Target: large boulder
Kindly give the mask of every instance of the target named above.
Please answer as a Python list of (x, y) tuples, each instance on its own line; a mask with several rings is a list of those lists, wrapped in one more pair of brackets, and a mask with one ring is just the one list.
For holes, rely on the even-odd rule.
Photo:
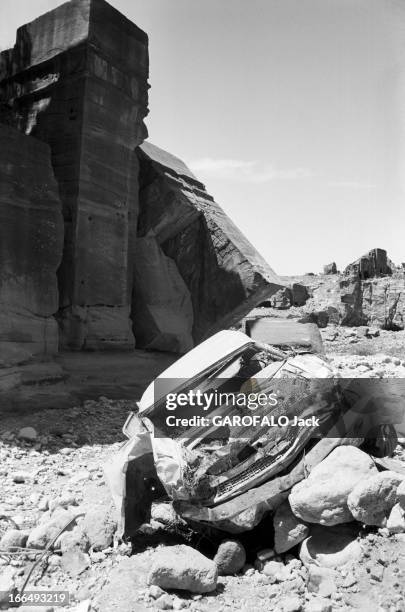
[(233, 540), (224, 540), (219, 546), (216, 554), (214, 560), (218, 568), (219, 575), (233, 575), (240, 571), (246, 563), (246, 552), (243, 546), (240, 542)]
[(319, 567), (314, 564), (310, 566), (309, 570), (307, 587), (309, 592), (317, 594), (323, 597), (330, 597), (336, 590), (336, 582), (337, 574), (335, 570), (327, 568)]
[(329, 527), (325, 527), (318, 525), (312, 525), (310, 532), (310, 536), (303, 541), (301, 545), (299, 555), (302, 562), (307, 568), (314, 564), (323, 567), (335, 569), (352, 563), (356, 563), (361, 559), (362, 551), (358, 536), (359, 530), (355, 523)]
[(386, 527), (390, 533), (405, 533), (405, 512), (399, 503), (397, 503), (392, 508), (387, 521)]
[(329, 526), (352, 521), (353, 517), (347, 504), (348, 496), (358, 483), (378, 472), (372, 459), (356, 447), (348, 446), (342, 446), (333, 450), (323, 461), (313, 468), (308, 477), (294, 486), (291, 491), (289, 498), (290, 505), (294, 515), (306, 522)]
[[(146, 34), (104, 0), (77, 0), (67, 2), (18, 29), (16, 45), (0, 54), (0, 100), (9, 105), (8, 119), (22, 131), (50, 144), (52, 161), (63, 206), (65, 225), (64, 257), (59, 272), (61, 342), (64, 347), (75, 349), (132, 348), (134, 344), (130, 314), (132, 291), (132, 269), (138, 210), (138, 162), (135, 149), (148, 135), (143, 120), (147, 113), (148, 41)], [(53, 248), (51, 237), (41, 249), (45, 265), (41, 272), (46, 275), (46, 264), (54, 270), (54, 261), (60, 254)], [(28, 187), (37, 199), (48, 182), (42, 178), (38, 162), (38, 180), (19, 182), (19, 188)], [(26, 240), (20, 231), (14, 243), (21, 249), (35, 242), (35, 220), (30, 216), (31, 240)], [(38, 295), (46, 295), (41, 281), (37, 286)], [(28, 214), (28, 208), (18, 207), (23, 217)], [(7, 148), (11, 144), (2, 136), (1, 141)], [(24, 173), (24, 161), (18, 167)], [(18, 153), (25, 154), (23, 146)]]
[(212, 561), (193, 548), (185, 545), (172, 546), (162, 547), (156, 550), (152, 561), (152, 565), (148, 578), (149, 585), (156, 585), (164, 589), (173, 589), (186, 590), (195, 593), (204, 593), (214, 591), (217, 585), (218, 569), (216, 563)]
[(268, 298), (285, 285), (205, 189), (204, 185), (199, 181), (181, 160), (149, 143), (144, 143), (138, 150), (140, 165), (140, 211), (138, 225), (138, 237), (146, 237), (152, 230), (163, 253), (173, 261), (190, 294), (193, 308), (193, 341), (197, 343), (220, 330), (231, 326), (238, 322), (258, 304)]
[(297, 518), (292, 511), (289, 502), (285, 500), (277, 509), (273, 518), (275, 549), (277, 553), (281, 553), (285, 552), (298, 544), (308, 536), (309, 530), (308, 526)]
[(46, 515), (43, 516), (38, 524), (30, 533), (26, 544), (28, 548), (42, 549), (46, 547), (71, 520), (73, 524), (73, 521), (75, 514), (69, 510), (60, 507), (57, 508), (52, 516)]
[(298, 283), (294, 283), (291, 285), (292, 301), (292, 305), (297, 306), (304, 306), (309, 297), (309, 293), (307, 288), (305, 285)]
[(110, 508), (101, 505), (99, 506), (95, 506), (88, 510), (84, 518), (81, 526), (88, 540), (90, 545), (94, 551), (101, 551), (111, 546), (113, 542), (114, 534), (117, 528), (117, 522), (113, 516)]
[(399, 484), (404, 481), (404, 476), (396, 472), (390, 471), (384, 471), (359, 481), (349, 495), (347, 502), (351, 513), (355, 519), (367, 525), (384, 526), (387, 518), (397, 500), (397, 489)]

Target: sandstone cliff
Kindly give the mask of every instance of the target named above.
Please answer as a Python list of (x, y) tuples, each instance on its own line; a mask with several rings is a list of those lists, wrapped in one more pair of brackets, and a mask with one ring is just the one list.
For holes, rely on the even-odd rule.
[(58, 187), (53, 174), (49, 145), (20, 133), (11, 127), (0, 124), (0, 368), (25, 362), (35, 356), (47, 356), (55, 354), (58, 349), (58, 327), (54, 316), (58, 309), (57, 270), (62, 260), (63, 234), (62, 208), (58, 193)]
[(49, 143), (52, 153), (52, 162), (62, 200), (65, 223), (65, 240), (63, 262), (59, 272), (59, 316), (62, 346), (75, 349), (130, 348), (135, 345), (129, 316), (132, 290), (132, 267), (138, 208), (138, 162), (134, 149), (147, 136), (143, 120), (147, 112), (148, 47), (146, 34), (103, 0), (72, 0), (18, 29), (15, 47), (2, 53), (0, 61), (0, 101), (8, 107), (8, 119), (22, 131)]

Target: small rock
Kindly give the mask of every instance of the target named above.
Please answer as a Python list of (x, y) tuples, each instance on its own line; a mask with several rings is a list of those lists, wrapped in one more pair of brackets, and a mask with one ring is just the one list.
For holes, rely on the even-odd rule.
[(177, 598), (173, 598), (173, 609), (175, 610), (179, 610), (183, 609), (187, 607), (187, 602), (183, 600), (176, 597)]
[(184, 545), (178, 545), (174, 546), (162, 547), (156, 550), (152, 562), (152, 567), (148, 579), (148, 584), (154, 584), (159, 586), (164, 589), (175, 589), (186, 590), (196, 593), (203, 593), (215, 590), (217, 583), (218, 569), (215, 563), (191, 547)]
[(322, 597), (315, 597), (308, 602), (305, 607), (305, 612), (332, 612), (332, 606), (331, 602), (327, 599)]
[(405, 533), (405, 512), (399, 503), (396, 503), (393, 507), (387, 520), (387, 524), (386, 526), (390, 533)]
[(356, 578), (351, 574), (348, 574), (344, 579), (341, 584), (343, 588), (349, 588), (355, 585), (357, 582)]
[(18, 434), (18, 438), (23, 440), (33, 442), (37, 440), (38, 434), (34, 427), (27, 427), (21, 428)]
[(384, 567), (380, 564), (377, 563), (370, 568), (370, 577), (374, 580), (378, 582), (382, 581), (384, 573)]
[(217, 552), (214, 558), (214, 561), (218, 568), (218, 574), (223, 576), (236, 574), (242, 569), (246, 561), (246, 553), (244, 547), (240, 542), (233, 540), (225, 540), (220, 544)]
[(354, 518), (359, 521), (367, 525), (373, 525), (383, 527), (385, 526), (384, 522), (396, 502), (398, 485), (404, 480), (404, 476), (392, 471), (383, 471), (358, 483), (348, 497), (348, 506)]
[(68, 573), (70, 576), (75, 577), (79, 576), (82, 573), (90, 566), (90, 560), (89, 556), (81, 551), (77, 550), (70, 550), (62, 555), (61, 560), (61, 567), (63, 571)]
[(81, 470), (71, 476), (70, 481), (73, 484), (77, 484), (82, 482), (91, 478), (91, 475), (89, 471), (85, 470)]
[(271, 559), (276, 556), (275, 550), (268, 548), (261, 550), (257, 553), (257, 559), (262, 562)]
[(334, 570), (327, 568), (323, 568), (312, 564), (309, 568), (308, 582), (307, 587), (309, 592), (313, 592), (323, 597), (330, 597), (336, 590), (336, 585), (335, 580), (336, 574)]
[(273, 521), (275, 537), (275, 550), (277, 553), (281, 553), (285, 552), (298, 544), (308, 536), (309, 532), (308, 526), (300, 521), (293, 513), (287, 500), (280, 505), (277, 509), (274, 516)]
[(3, 536), (0, 541), (0, 548), (7, 551), (11, 552), (15, 551), (20, 548), (24, 548), (26, 544), (29, 535), (25, 532), (17, 529), (9, 529)]
[(49, 506), (49, 499), (47, 496), (43, 496), (40, 500), (37, 507), (38, 507), (38, 510), (43, 511), (44, 511), (48, 510)]
[(300, 597), (293, 595), (290, 596), (285, 598), (280, 601), (280, 606), (282, 611), (285, 612), (300, 612), (302, 609), (302, 603)]
[(169, 594), (165, 593), (160, 597), (158, 598), (155, 604), (158, 609), (166, 610), (170, 610), (173, 609), (173, 599)]
[(83, 521), (82, 526), (85, 533), (91, 546), (94, 551), (101, 551), (111, 546), (113, 542), (113, 538), (117, 527), (117, 521), (112, 517), (111, 510), (102, 506), (98, 506), (89, 510), (86, 514)]
[(59, 537), (55, 543), (55, 549), (59, 549), (63, 553), (68, 552), (66, 551), (77, 549), (86, 552), (89, 550), (90, 545), (87, 537), (81, 525), (76, 525), (72, 530), (66, 531)]
[(66, 493), (68, 494), (61, 495), (49, 501), (49, 509), (52, 513), (57, 507), (65, 507), (77, 505), (77, 500), (75, 495), (71, 493)]
[(156, 503), (156, 502), (152, 504), (151, 511), (151, 519), (159, 522), (165, 525), (173, 525), (181, 520), (170, 503)]
[(61, 558), (60, 556), (56, 554), (53, 554), (48, 557), (47, 562), (49, 567), (58, 567), (60, 566)]

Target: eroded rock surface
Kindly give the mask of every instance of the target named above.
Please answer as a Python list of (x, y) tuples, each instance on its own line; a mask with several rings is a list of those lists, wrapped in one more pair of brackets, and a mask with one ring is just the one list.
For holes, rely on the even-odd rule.
[[(0, 324), (0, 366), (12, 366), (29, 361), (34, 356), (51, 356), (58, 351), (58, 327), (53, 316), (58, 309), (57, 270), (62, 258), (63, 234), (62, 208), (51, 164), (50, 150), (46, 144), (22, 134), (16, 129), (0, 124)], [(2, 377), (5, 388), (14, 386), (15, 381), (10, 370), (7, 380)], [(21, 377), (20, 373), (16, 371), (14, 376)]]
[(173, 260), (190, 293), (193, 307), (193, 338), (196, 343), (218, 331), (236, 323), (256, 305), (272, 295), (283, 283), (205, 189), (203, 185), (181, 161), (149, 143), (145, 143), (138, 149), (140, 162), (140, 197), (139, 236), (146, 236), (152, 229), (164, 254)]

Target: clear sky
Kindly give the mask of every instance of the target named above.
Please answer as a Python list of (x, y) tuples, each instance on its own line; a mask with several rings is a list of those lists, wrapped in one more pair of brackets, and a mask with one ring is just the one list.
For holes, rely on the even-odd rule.
[[(405, 120), (405, 0), (110, 0), (112, 4), (150, 35), (150, 114), (147, 121), (151, 141), (182, 158), (278, 273), (291, 274), (320, 271), (325, 263), (335, 260), (340, 269), (373, 247), (385, 248), (396, 263), (405, 261)], [(14, 42), (16, 27), (63, 2), (56, 0), (0, 0), (0, 45), (5, 48)]]

